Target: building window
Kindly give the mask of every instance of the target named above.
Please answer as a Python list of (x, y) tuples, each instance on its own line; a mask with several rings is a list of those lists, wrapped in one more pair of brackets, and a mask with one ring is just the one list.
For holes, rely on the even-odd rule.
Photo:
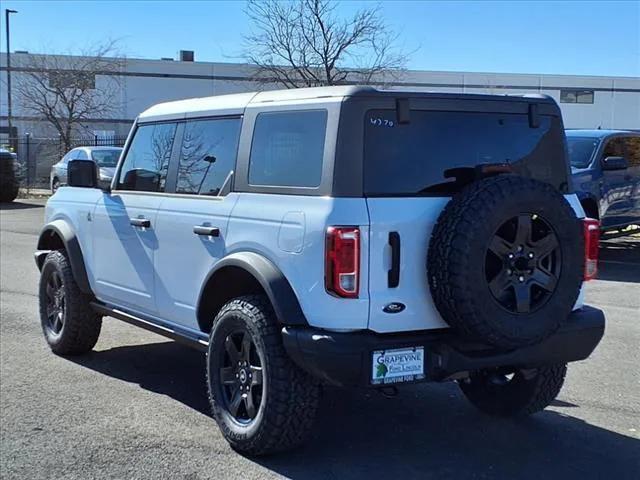
[(565, 103), (594, 104), (594, 91), (592, 90), (561, 89), (560, 92), (560, 103)]

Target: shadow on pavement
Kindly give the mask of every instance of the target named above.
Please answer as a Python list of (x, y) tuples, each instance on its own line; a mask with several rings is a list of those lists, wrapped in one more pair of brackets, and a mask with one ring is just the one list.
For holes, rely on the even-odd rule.
[(200, 352), (175, 342), (164, 342), (139, 345), (116, 347), (108, 350), (96, 351), (77, 357), (68, 357), (69, 360), (103, 374), (129, 382), (139, 384), (141, 388), (170, 397), (204, 414), (209, 415), (209, 407), (206, 394), (205, 375), (205, 355)]
[(0, 202), (0, 210), (12, 210), (31, 209), (38, 208), (42, 209), (44, 204), (39, 204), (25, 203), (18, 201), (8, 203), (4, 203)]
[(600, 243), (598, 279), (608, 281), (633, 282), (640, 283), (640, 235), (636, 234), (631, 236), (614, 239), (602, 240)]
[[(554, 402), (553, 409), (518, 421), (488, 417), (475, 411), (460, 394), (455, 383), (405, 387), (397, 398), (387, 399), (375, 391), (326, 389), (314, 432), (305, 446), (292, 452), (251, 460), (277, 473), (293, 479), (428, 478), (578, 478), (636, 478), (640, 469), (640, 440), (625, 436), (589, 424), (571, 415), (580, 415), (580, 406), (561, 401)], [(139, 384), (144, 389), (170, 397), (204, 414), (209, 412), (205, 388), (205, 366), (203, 354), (173, 342), (118, 347), (72, 359), (85, 367), (125, 381)]]

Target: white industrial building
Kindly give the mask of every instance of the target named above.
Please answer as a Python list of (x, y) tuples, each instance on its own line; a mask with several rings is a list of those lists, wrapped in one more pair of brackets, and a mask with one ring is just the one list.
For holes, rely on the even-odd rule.
[[(566, 128), (593, 128), (640, 129), (640, 77), (619, 77), (518, 74), (427, 71), (411, 70), (405, 73), (399, 81), (393, 84), (393, 88), (406, 88), (429, 91), (510, 94), (539, 93), (552, 96), (559, 104), (562, 110)], [(158, 60), (125, 58), (119, 61), (119, 95), (117, 111), (109, 119), (95, 118), (86, 123), (86, 134), (125, 135), (132, 121), (139, 113), (155, 103), (178, 99), (244, 92), (268, 88), (281, 88), (274, 84), (259, 85), (251, 80), (251, 67), (243, 64), (182, 61), (167, 59)], [(18, 95), (13, 95), (12, 122), (17, 128), (18, 136), (28, 132), (35, 136), (54, 135), (47, 124), (26, 111)], [(0, 57), (0, 127), (7, 127), (6, 57), (4, 52)], [(12, 84), (17, 84), (23, 74), (21, 65), (28, 64), (29, 52), (11, 54)], [(109, 82), (108, 76), (96, 75), (95, 86), (99, 89), (102, 82)]]

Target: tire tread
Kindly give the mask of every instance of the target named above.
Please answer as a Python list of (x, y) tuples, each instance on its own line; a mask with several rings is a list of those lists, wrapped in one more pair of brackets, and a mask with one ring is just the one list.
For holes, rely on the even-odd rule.
[(77, 355), (85, 353), (91, 350), (97, 342), (101, 331), (102, 319), (90, 306), (91, 297), (80, 290), (73, 276), (70, 263), (65, 251), (57, 250), (49, 253), (45, 259), (42, 269), (44, 273), (47, 264), (53, 264), (60, 273), (65, 290), (65, 305), (66, 309), (64, 325), (61, 336), (53, 340), (48, 334), (46, 327), (46, 305), (44, 299), (44, 287), (46, 279), (42, 275), (40, 286), (40, 311), (42, 327), (49, 346), (54, 353), (61, 355)]
[(301, 444), (308, 436), (313, 426), (320, 398), (320, 389), (318, 383), (291, 361), (284, 348), (281, 337), (281, 327), (276, 318), (269, 300), (263, 295), (245, 295), (229, 302), (217, 313), (214, 325), (226, 315), (237, 312), (250, 317), (253, 321), (263, 339), (267, 369), (272, 370), (269, 374), (270, 389), (268, 395), (271, 400), (266, 403), (263, 419), (263, 424), (256, 435), (249, 439), (237, 437), (220, 418), (219, 411), (222, 407), (217, 405), (210, 380), (209, 368), (207, 372), (208, 395), (213, 413), (224, 435), (235, 449), (251, 455), (263, 455), (291, 449)]

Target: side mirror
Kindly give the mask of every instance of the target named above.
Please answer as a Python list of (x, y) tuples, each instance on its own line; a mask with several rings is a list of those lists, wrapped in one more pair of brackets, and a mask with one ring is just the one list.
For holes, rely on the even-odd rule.
[(602, 169), (610, 171), (613, 170), (623, 170), (628, 168), (628, 164), (625, 158), (620, 156), (610, 156), (603, 159), (602, 164)]
[(135, 190), (155, 192), (159, 191), (160, 181), (160, 173), (143, 169), (133, 169), (126, 172), (121, 187), (127, 190)]
[(95, 162), (88, 160), (70, 160), (67, 167), (68, 185), (72, 187), (97, 188), (98, 186), (97, 169)]

